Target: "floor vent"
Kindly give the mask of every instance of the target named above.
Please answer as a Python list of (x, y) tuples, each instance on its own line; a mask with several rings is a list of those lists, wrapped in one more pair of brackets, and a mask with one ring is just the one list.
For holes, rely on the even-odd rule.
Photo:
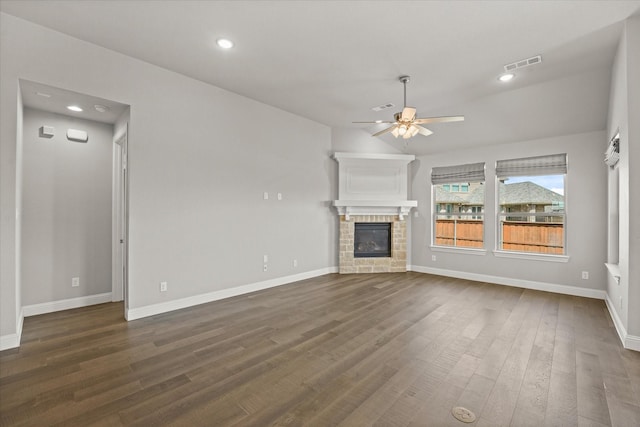
[(510, 72), (516, 70), (516, 69), (525, 67), (538, 64), (542, 62), (542, 59), (540, 55), (517, 61), (516, 62), (504, 65), (505, 71)]
[(463, 407), (454, 407), (452, 410), (452, 415), (458, 420), (464, 423), (473, 423), (476, 419), (476, 418), (475, 414), (471, 411)]

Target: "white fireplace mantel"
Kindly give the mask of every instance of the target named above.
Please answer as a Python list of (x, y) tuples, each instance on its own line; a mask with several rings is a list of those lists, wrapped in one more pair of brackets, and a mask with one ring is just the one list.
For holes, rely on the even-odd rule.
[(402, 221), (412, 208), (417, 207), (417, 201), (408, 199), (407, 194), (408, 180), (407, 165), (416, 158), (412, 155), (394, 154), (351, 153), (335, 152), (333, 157), (339, 164), (339, 190), (338, 199), (333, 202), (339, 215), (344, 215), (348, 222), (350, 215), (397, 215)]
[(332, 203), (337, 209), (339, 215), (344, 215), (346, 220), (349, 221), (351, 215), (398, 215), (399, 219), (403, 220), (413, 207), (417, 207), (417, 201), (413, 200), (395, 201), (361, 200), (337, 200)]

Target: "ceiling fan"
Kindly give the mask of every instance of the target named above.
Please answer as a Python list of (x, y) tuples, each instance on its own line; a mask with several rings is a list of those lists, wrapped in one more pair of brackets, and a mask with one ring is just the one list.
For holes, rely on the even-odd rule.
[(407, 107), (406, 102), (406, 85), (410, 80), (410, 76), (399, 76), (399, 80), (403, 83), (404, 89), (404, 106), (402, 112), (394, 113), (394, 121), (352, 122), (355, 123), (369, 123), (373, 124), (384, 123), (393, 124), (393, 125), (372, 135), (373, 136), (379, 136), (386, 133), (391, 132), (394, 137), (402, 136), (403, 139), (408, 139), (418, 134), (428, 136), (434, 133), (428, 129), (424, 128), (421, 124), (448, 122), (463, 121), (465, 116), (450, 116), (422, 118), (416, 118), (416, 109), (412, 107)]

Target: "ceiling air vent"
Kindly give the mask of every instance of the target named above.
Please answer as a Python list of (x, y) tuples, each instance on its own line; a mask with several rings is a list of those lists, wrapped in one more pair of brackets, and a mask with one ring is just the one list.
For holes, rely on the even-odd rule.
[(521, 68), (541, 63), (542, 59), (540, 55), (517, 61), (516, 62), (504, 65), (505, 71), (510, 72), (515, 70)]
[(372, 108), (373, 111), (381, 111), (395, 106), (395, 105), (391, 103), (386, 103), (388, 104), (385, 104), (378, 106)]

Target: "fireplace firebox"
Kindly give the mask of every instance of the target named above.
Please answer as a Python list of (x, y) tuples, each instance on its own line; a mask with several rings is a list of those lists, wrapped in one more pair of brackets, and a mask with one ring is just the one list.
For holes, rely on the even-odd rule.
[(365, 222), (354, 224), (354, 258), (377, 257), (391, 257), (391, 223), (370, 223)]

